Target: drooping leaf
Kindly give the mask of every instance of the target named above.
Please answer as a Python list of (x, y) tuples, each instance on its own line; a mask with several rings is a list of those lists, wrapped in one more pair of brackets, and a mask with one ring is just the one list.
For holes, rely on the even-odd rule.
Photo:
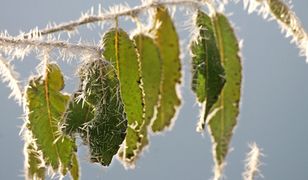
[(160, 90), (160, 100), (158, 108), (158, 112), (157, 117), (154, 121), (152, 125), (152, 132), (158, 132), (163, 130), (171, 125), (171, 120), (175, 115), (176, 109), (181, 103), (176, 91), (176, 86), (180, 83), (181, 73), (181, 64), (179, 56), (180, 52), (178, 36), (171, 18), (166, 8), (162, 7), (157, 7), (155, 17), (153, 28), (151, 31), (153, 32), (155, 38), (155, 42), (159, 50), (162, 61), (162, 78)]
[(52, 63), (47, 65), (45, 74), (42, 76), (35, 77), (31, 79), (26, 90), (26, 105), (28, 112), (27, 116), (28, 122), (27, 127), (31, 132), (39, 151), (42, 151), (43, 158), (47, 165), (50, 165), (56, 172), (60, 169), (61, 174), (65, 175), (70, 166), (73, 153), (75, 149), (75, 145), (72, 139), (62, 133), (59, 126), (61, 120), (70, 97), (60, 92), (64, 86), (63, 76), (59, 67), (57, 64)]
[(191, 49), (193, 56), (192, 60), (193, 66), (193, 79), (192, 84), (193, 90), (196, 94), (199, 102), (202, 103), (206, 100), (205, 105), (204, 119), (201, 119), (198, 127), (199, 131), (203, 131), (206, 119), (213, 106), (216, 102), (220, 94), (225, 83), (225, 73), (221, 63), (221, 59), (219, 54), (217, 42), (215, 38), (212, 22), (210, 17), (201, 11), (199, 9), (196, 19), (196, 25), (199, 29), (199, 36), (197, 37), (197, 41), (192, 42)]
[(158, 104), (158, 100), (159, 96), (161, 79), (161, 60), (160, 56), (159, 51), (152, 38), (151, 38), (146, 35), (142, 34), (137, 34), (139, 35), (134, 36), (134, 41), (135, 39), (137, 49), (139, 53), (139, 57), (141, 65), (141, 74), (143, 82), (143, 87), (145, 95), (144, 99), (145, 103), (145, 124), (141, 131), (142, 136), (143, 134), (142, 144), (139, 151), (141, 152), (144, 147), (149, 143), (147, 129), (154, 115), (154, 111)]
[(221, 94), (211, 110), (207, 120), (208, 122), (208, 127), (212, 137), (213, 143), (214, 157), (217, 170), (219, 170), (215, 172), (219, 172), (222, 168), (224, 160), (228, 152), (228, 146), (230, 142), (233, 130), (237, 122), (237, 117), (239, 113), (239, 108), (241, 85), (241, 61), (239, 55), (239, 45), (236, 38), (235, 34), (227, 18), (223, 14), (217, 13), (212, 16), (212, 23), (214, 27), (215, 36), (218, 46), (219, 51), (223, 66), (225, 70), (225, 74), (226, 82), (221, 93)]
[(103, 40), (104, 45), (104, 49), (103, 56), (109, 61), (115, 65), (120, 82), (121, 89), (121, 93), (125, 106), (125, 111), (127, 115), (129, 125), (135, 125), (138, 131), (144, 123), (143, 112), (143, 108), (142, 91), (140, 87), (140, 78), (139, 64), (137, 52), (135, 48), (134, 42), (130, 39), (127, 33), (121, 29), (112, 29), (104, 35)]
[(127, 132), (125, 143), (124, 152), (120, 153), (120, 156), (124, 162), (131, 162), (136, 156), (136, 151), (139, 147), (141, 143), (142, 139), (142, 135), (140, 135), (140, 131), (144, 125), (144, 109), (143, 104), (144, 104), (142, 88), (141, 87), (141, 83), (140, 66), (136, 49), (133, 41), (129, 37), (127, 33), (121, 29), (112, 29), (104, 35), (103, 40), (104, 51), (103, 54), (104, 58), (112, 63), (116, 68), (118, 77), (120, 81), (121, 96), (123, 100), (128, 121), (129, 126)]
[(45, 178), (45, 172), (46, 170), (43, 163), (41, 156), (38, 152), (33, 141), (31, 142), (25, 142), (25, 151), (26, 155), (25, 156), (26, 158), (25, 163), (26, 179), (33, 180), (31, 179), (44, 180)]
[(80, 174), (79, 165), (77, 155), (78, 154), (74, 153), (72, 159), (71, 167), (70, 170), (70, 174), (73, 180), (79, 180)]
[[(82, 106), (77, 103), (76, 107), (81, 111), (76, 111), (77, 115), (73, 115), (70, 117), (76, 117), (76, 120), (80, 122), (81, 127), (79, 131), (85, 144), (89, 144), (89, 149), (91, 156), (91, 160), (94, 162), (98, 162), (107, 167), (111, 162), (113, 157), (118, 151), (122, 143), (125, 138), (127, 126), (127, 121), (122, 100), (120, 93), (120, 85), (113, 67), (109, 64), (104, 63), (102, 60), (96, 60), (87, 63), (82, 68), (81, 66), (80, 75), (83, 85), (82, 90), (84, 94), (84, 99), (88, 105), (86, 106)], [(80, 116), (83, 121), (79, 121), (78, 116), (81, 112), (82, 116)], [(90, 116), (92, 120), (88, 120)]]

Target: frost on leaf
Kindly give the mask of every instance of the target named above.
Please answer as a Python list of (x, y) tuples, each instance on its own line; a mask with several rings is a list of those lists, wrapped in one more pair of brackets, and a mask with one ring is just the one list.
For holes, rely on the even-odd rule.
[(300, 55), (305, 56), (306, 56), (306, 60), (308, 63), (308, 36), (298, 17), (296, 15), (289, 6), (283, 2), (285, 1), (279, 0), (244, 0), (244, 7), (248, 9), (248, 12), (258, 11), (265, 19), (269, 15), (278, 22), (282, 29), (282, 31), (286, 33), (286, 37), (287, 37), (291, 36), (292, 40), (291, 42), (295, 42), (295, 43), (298, 47), (300, 50)]
[(213, 147), (213, 152), (215, 164), (215, 175), (214, 179), (218, 179), (222, 174), (225, 159), (227, 155), (229, 149), (229, 145), (235, 126), (237, 122), (237, 117), (239, 113), (239, 106), (241, 93), (242, 70), (241, 61), (239, 55), (239, 45), (232, 27), (227, 17), (220, 13), (216, 13), (211, 17), (215, 35), (222, 64), (225, 71), (225, 76), (226, 82), (219, 97), (217, 101), (213, 106), (212, 110), (210, 110), (207, 121), (209, 131), (212, 137)]
[(62, 130), (67, 134), (73, 137), (75, 137), (74, 135), (77, 133), (83, 133), (85, 127), (89, 121), (93, 119), (94, 113), (94, 109), (91, 104), (87, 102), (80, 98), (81, 95), (82, 97), (82, 90), (79, 90), (72, 95), (71, 99), (67, 108), (66, 111), (64, 119), (63, 126)]
[(37, 149), (33, 140), (29, 140), (25, 142), (24, 152), (25, 154), (25, 173), (26, 179), (30, 179), (28, 180), (34, 179), (41, 180), (45, 179), (45, 172), (46, 170), (45, 165), (41, 157), (41, 155), (37, 150)]
[(180, 106), (181, 102), (176, 89), (179, 84), (181, 80), (181, 69), (180, 54), (179, 41), (177, 33), (175, 27), (166, 7), (157, 7), (155, 15), (153, 25), (151, 32), (154, 36), (155, 42), (159, 50), (162, 61), (162, 73), (160, 89), (160, 96), (157, 115), (156, 119), (153, 122), (151, 127), (153, 132), (158, 132), (162, 131), (171, 126), (171, 121), (174, 117), (176, 113), (177, 107)]
[[(105, 166), (108, 166), (111, 162), (114, 156), (118, 151), (126, 135), (127, 121), (122, 100), (120, 93), (120, 87), (119, 82), (116, 76), (114, 68), (110, 64), (106, 63), (100, 59), (89, 61), (80, 68), (79, 74), (81, 81), (81, 87), (79, 91), (79, 96), (75, 95), (67, 111), (66, 124), (65, 131), (69, 134), (73, 134), (74, 132), (78, 132), (82, 138), (84, 143), (89, 146), (90, 155), (91, 161), (100, 163)], [(78, 97), (80, 98), (78, 102)]]
[(67, 104), (70, 97), (61, 92), (64, 86), (64, 82), (62, 73), (58, 65), (54, 63), (46, 64), (44, 75), (34, 77), (30, 80), (25, 93), (26, 98), (25, 103), (27, 111), (27, 121), (26, 127), (30, 130), (38, 150), (42, 152), (43, 159), (47, 165), (50, 165), (55, 172), (60, 172), (63, 176), (69, 170), (72, 156), (76, 148), (73, 140), (67, 136), (63, 134), (59, 126)]
[(141, 86), (142, 81), (140, 71), (140, 65), (134, 41), (130, 39), (127, 33), (121, 29), (115, 28), (108, 31), (103, 37), (103, 46), (104, 50), (103, 54), (104, 58), (114, 65), (116, 72), (118, 78), (120, 82), (120, 86), (121, 96), (123, 100), (125, 111), (127, 117), (128, 123), (128, 128), (126, 137), (123, 148), (119, 154), (120, 159), (121, 159), (125, 166), (129, 167), (129, 166), (133, 167), (137, 155), (136, 151), (139, 149), (143, 137), (140, 132), (144, 125), (145, 124), (144, 109), (143, 88)]
[(219, 96), (225, 83), (225, 73), (222, 64), (218, 48), (218, 42), (216, 41), (213, 26), (211, 19), (208, 15), (203, 12), (199, 10), (196, 17), (196, 25), (199, 29), (199, 34), (196, 40), (192, 42), (191, 46), (191, 50), (193, 55), (192, 59), (193, 67), (193, 71), (192, 88), (196, 95), (199, 102), (201, 103), (205, 103), (205, 109), (203, 113), (202, 120), (201, 118), (197, 128), (200, 133), (204, 130), (205, 123), (209, 113), (212, 109), (213, 105), (217, 102)]
[(145, 108), (145, 125), (141, 128), (141, 133), (143, 137), (140, 148), (137, 153), (140, 154), (145, 147), (149, 144), (148, 133), (148, 126), (150, 125), (151, 121), (155, 116), (154, 112), (157, 111), (157, 108), (159, 97), (161, 78), (161, 60), (159, 52), (157, 47), (155, 44), (153, 39), (146, 35), (142, 34), (137, 34), (139, 35), (135, 35), (133, 39), (135, 40), (136, 46), (139, 56), (141, 67), (141, 74), (143, 82)]

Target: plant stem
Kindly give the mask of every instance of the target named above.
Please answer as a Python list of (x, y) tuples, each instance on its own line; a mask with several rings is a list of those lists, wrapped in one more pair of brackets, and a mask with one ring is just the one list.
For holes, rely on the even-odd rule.
[(113, 20), (118, 17), (123, 16), (135, 16), (144, 11), (148, 9), (166, 5), (181, 5), (185, 7), (185, 5), (200, 6), (203, 4), (202, 1), (198, 0), (168, 0), (164, 1), (155, 1), (145, 4), (131, 8), (130, 8), (116, 12), (103, 14), (99, 12), (99, 15), (88, 15), (82, 16), (78, 19), (74, 21), (71, 21), (66, 23), (62, 23), (53, 27), (44, 29), (42, 30), (38, 30), (35, 32), (30, 32), (25, 34), (21, 34), (20, 37), (27, 39), (31, 38), (37, 34), (41, 36), (50, 34), (63, 31), (73, 31), (78, 27), (82, 25), (103, 21), (109, 20)]

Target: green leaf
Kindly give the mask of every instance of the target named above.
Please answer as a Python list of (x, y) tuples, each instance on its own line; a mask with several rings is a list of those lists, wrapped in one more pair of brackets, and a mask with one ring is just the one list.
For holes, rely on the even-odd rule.
[[(80, 72), (80, 76), (82, 80), (83, 87), (82, 88), (86, 102), (89, 103), (89, 106), (85, 106), (80, 110), (84, 110), (84, 113), (88, 113), (89, 109), (88, 107), (92, 108), (90, 112), (93, 112), (93, 118), (84, 124), (80, 132), (83, 138), (85, 144), (89, 144), (89, 149), (91, 156), (91, 160), (94, 162), (98, 162), (107, 167), (111, 162), (113, 157), (118, 151), (125, 138), (127, 126), (127, 121), (124, 109), (124, 105), (121, 98), (120, 91), (120, 85), (113, 67), (109, 64), (104, 63), (102, 60), (94, 60), (83, 65)], [(82, 119), (87, 119), (87, 117), (82, 117)]]
[(210, 17), (201, 11), (199, 9), (196, 19), (196, 25), (199, 29), (199, 36), (197, 37), (197, 41), (192, 42), (191, 49), (193, 56), (192, 60), (193, 66), (193, 79), (192, 83), (193, 91), (195, 92), (200, 103), (202, 103), (206, 100), (205, 106), (204, 119), (200, 120), (200, 124), (199, 131), (204, 129), (205, 122), (207, 117), (213, 106), (217, 101), (220, 94), (225, 83), (225, 73), (221, 63), (221, 60), (217, 44), (215, 38), (212, 22)]
[(222, 14), (217, 13), (212, 16), (212, 23), (214, 27), (215, 35), (220, 55), (225, 72), (226, 82), (224, 87), (218, 100), (214, 105), (208, 117), (208, 127), (212, 136), (213, 141), (214, 145), (214, 152), (216, 167), (221, 170), (225, 158), (228, 152), (228, 148), (231, 138), (233, 130), (237, 122), (237, 117), (239, 113), (239, 107), (241, 87), (241, 78), (242, 80), (241, 72), (241, 61), (239, 55), (239, 45), (236, 38), (235, 34), (227, 18)]
[(73, 134), (78, 132), (81, 133), (83, 132), (83, 129), (87, 122), (88, 122), (94, 118), (94, 114), (92, 105), (87, 102), (83, 102), (78, 96), (80, 96), (82, 92), (77, 92), (72, 95), (73, 96), (69, 103), (69, 105), (66, 111), (66, 115), (64, 118), (64, 122), (63, 131), (67, 134), (72, 136), (73, 138)]
[(70, 174), (73, 180), (78, 180), (80, 176), (79, 164), (78, 161), (77, 155), (78, 154), (74, 153), (72, 159), (71, 167), (70, 172)]
[(132, 161), (136, 157), (136, 153), (135, 151), (139, 148), (142, 138), (139, 132), (142, 128), (145, 122), (144, 115), (144, 107), (143, 92), (140, 84), (141, 84), (140, 66), (137, 53), (134, 42), (130, 39), (127, 33), (121, 29), (112, 29), (103, 36), (104, 49), (103, 56), (109, 61), (116, 67), (118, 77), (120, 81), (121, 96), (123, 100), (128, 121), (128, 125), (129, 125), (127, 133), (125, 146), (124, 150), (122, 154), (122, 160), (125, 162), (123, 163)]
[(180, 52), (178, 36), (171, 18), (166, 8), (160, 7), (156, 9), (154, 25), (152, 31), (154, 35), (156, 44), (159, 50), (161, 56), (162, 62), (162, 78), (160, 90), (160, 102), (158, 108), (158, 112), (157, 117), (154, 121), (152, 125), (152, 132), (158, 132), (163, 130), (171, 125), (171, 120), (175, 115), (176, 109), (181, 103), (176, 91), (176, 86), (180, 83), (181, 73), (181, 64), (179, 56)]
[(33, 141), (29, 142), (25, 142), (25, 150), (26, 164), (25, 162), (26, 179), (32, 180), (30, 179), (44, 180), (45, 178), (45, 168), (41, 158), (40, 155), (35, 147), (35, 145)]
[(73, 153), (76, 147), (72, 139), (62, 133), (60, 129), (59, 125), (64, 114), (66, 106), (70, 97), (60, 92), (64, 86), (63, 76), (59, 67), (57, 64), (52, 63), (47, 65), (45, 74), (42, 76), (35, 77), (31, 79), (26, 90), (26, 105), (28, 114), (27, 115), (28, 122), (27, 126), (32, 134), (39, 151), (42, 151), (43, 158), (48, 166), (49, 164), (56, 172), (60, 166), (60, 171), (64, 176), (69, 168), (69, 167)]
[(141, 131), (142, 136), (143, 134), (142, 144), (140, 147), (139, 152), (141, 152), (144, 147), (149, 143), (147, 129), (149, 124), (150, 124), (153, 117), (155, 108), (157, 108), (160, 89), (161, 77), (161, 60), (158, 48), (155, 44), (153, 39), (143, 34), (139, 34), (133, 37), (136, 43), (137, 50), (139, 53), (139, 57), (141, 65), (141, 74), (143, 83), (143, 87), (145, 95), (144, 97), (145, 105), (145, 124)]

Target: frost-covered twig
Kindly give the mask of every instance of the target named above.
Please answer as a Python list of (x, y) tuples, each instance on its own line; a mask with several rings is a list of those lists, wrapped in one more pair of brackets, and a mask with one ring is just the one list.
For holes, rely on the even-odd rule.
[(283, 3), (285, 2), (281, 0), (243, 0), (244, 4), (244, 8), (248, 10), (248, 13), (253, 13), (251, 12), (257, 11), (260, 15), (261, 13), (266, 20), (269, 14), (271, 18), (271, 19), (275, 19), (279, 24), (281, 27), (282, 31), (286, 33), (286, 37), (292, 36), (292, 42), (293, 42), (299, 47), (300, 51), (300, 55), (305, 56), (306, 58), (306, 62), (308, 62), (308, 35), (299, 19), (296, 15), (287, 4)]
[(109, 12), (103, 13), (100, 9), (97, 15), (94, 15), (93, 10), (91, 10), (91, 13), (87, 13), (83, 15), (77, 20), (64, 23), (50, 27), (45, 28), (47, 29), (39, 30), (37, 27), (28, 33), (23, 33), (15, 37), (9, 36), (5, 33), (0, 34), (0, 51), (13, 58), (18, 58), (23, 59), (25, 55), (29, 53), (33, 50), (56, 49), (60, 50), (60, 55), (65, 58), (69, 57), (69, 59), (78, 55), (84, 57), (88, 55), (93, 55), (97, 56), (99, 51), (99, 47), (95, 46), (79, 44), (72, 44), (65, 41), (61, 41), (53, 39), (48, 39), (43, 41), (41, 37), (44, 35), (48, 35), (54, 33), (64, 31), (74, 31), (78, 27), (82, 25), (105, 21), (106, 20), (113, 20), (117, 17), (122, 16), (136, 16), (142, 12), (151, 8), (162, 6), (176, 5), (180, 6), (185, 6), (189, 5), (198, 7), (207, 2), (209, 0), (168, 0), (164, 1), (154, 0), (144, 0), (142, 5), (131, 8), (123, 6), (119, 6), (111, 7)]
[(260, 175), (260, 169), (261, 163), (260, 159), (263, 155), (261, 151), (256, 144), (257, 143), (254, 143), (250, 145), (250, 151), (247, 155), (245, 162), (246, 162), (245, 167), (245, 171), (243, 174), (243, 179), (246, 180), (252, 180), (258, 175)]
[[(113, 20), (117, 17), (122, 16), (135, 16), (148, 9), (166, 5), (181, 5), (185, 6), (186, 5), (201, 6), (202, 0), (171, 0), (161, 1), (153, 0), (155, 1), (150, 1), (143, 4), (142, 5), (131, 8), (126, 7), (122, 6), (118, 8), (109, 8), (113, 10), (113, 12), (109, 12), (105, 14), (100, 11), (97, 16), (92, 14), (90, 15), (87, 14), (82, 16), (78, 19), (74, 21), (69, 22), (60, 24), (53, 27), (49, 27), (45, 29), (20, 35), (20, 37), (26, 38), (24, 39), (31, 38), (34, 34), (45, 35), (50, 34), (62, 31), (73, 31), (79, 26), (87, 24), (92, 23), (109, 20)], [(203, 1), (207, 1), (208, 0), (204, 0)]]
[(47, 40), (45, 41), (37, 39), (24, 39), (16, 38), (12, 37), (0, 36), (0, 50), (6, 54), (9, 55), (14, 58), (19, 58), (24, 59), (22, 58), (33, 50), (38, 50), (51, 49), (49, 50), (57, 49), (59, 50), (61, 55), (65, 58), (66, 57), (70, 57), (68, 58), (74, 57), (78, 55), (81, 55), (81, 57), (86, 56), (97, 55), (99, 51), (98, 46), (87, 45), (81, 44), (80, 43), (76, 44), (69, 43), (65, 41), (53, 40)]
[(14, 98), (18, 103), (20, 106), (22, 102), (22, 89), (19, 84), (18, 77), (19, 76), (17, 72), (14, 71), (14, 67), (11, 65), (9, 63), (2, 55), (0, 52), (0, 77), (1, 77), (3, 82), (8, 82), (8, 86), (12, 91), (9, 97), (14, 97)]

